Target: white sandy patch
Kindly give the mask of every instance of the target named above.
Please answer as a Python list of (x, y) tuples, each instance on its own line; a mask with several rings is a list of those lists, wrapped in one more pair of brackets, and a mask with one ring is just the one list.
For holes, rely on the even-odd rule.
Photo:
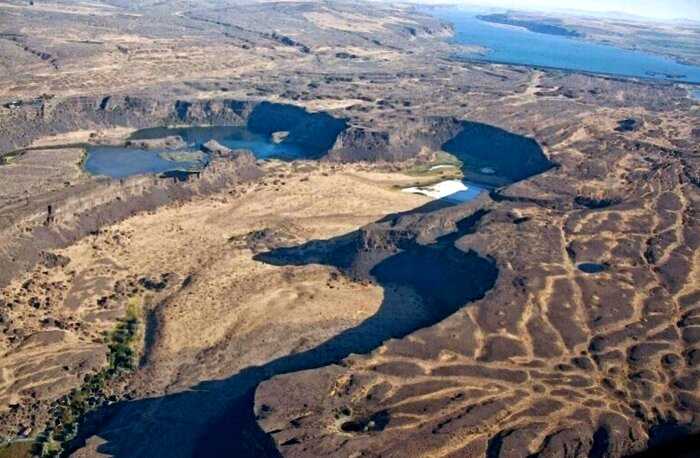
[(447, 180), (430, 186), (420, 187), (412, 187), (403, 189), (402, 192), (418, 194), (424, 195), (436, 199), (446, 199), (461, 202), (465, 202), (473, 199), (484, 190), (476, 185), (468, 185), (462, 181), (458, 180)]

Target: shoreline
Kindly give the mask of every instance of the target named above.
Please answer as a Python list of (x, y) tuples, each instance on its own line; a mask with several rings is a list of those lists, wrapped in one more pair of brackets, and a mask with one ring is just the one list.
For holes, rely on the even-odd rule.
[[(617, 45), (590, 37), (584, 33), (577, 36), (566, 37), (573, 40), (593, 44), (608, 46), (623, 50), (635, 52), (643, 52), (651, 55), (668, 59), (678, 64), (689, 66), (700, 67), (700, 63), (694, 62), (686, 58), (666, 52), (661, 52), (651, 49), (644, 49), (636, 48), (632, 45)], [(426, 9), (430, 10), (454, 8), (459, 9), (464, 9), (464, 5), (456, 4), (437, 4), (433, 5), (413, 5), (418, 7), (415, 12), (425, 14), (431, 17), (437, 17), (421, 9)], [(503, 25), (527, 30), (533, 33), (537, 33), (556, 36), (563, 36), (555, 34), (548, 34), (544, 32), (538, 32), (528, 29), (527, 27), (500, 23), (476, 18), (493, 26)], [(484, 15), (495, 14), (499, 14), (492, 11), (483, 10), (479, 12)], [(443, 22), (447, 25), (449, 25), (454, 37), (454, 24), (451, 22)], [(528, 12), (525, 10), (514, 10), (517, 12)], [(503, 9), (504, 15), (509, 13)], [(694, 84), (700, 85), (700, 82)], [(437, 18), (443, 21), (443, 19)]]
[(534, 70), (551, 71), (557, 71), (569, 74), (578, 74), (591, 77), (599, 77), (607, 80), (629, 82), (636, 82), (656, 86), (686, 85), (700, 88), (700, 81), (696, 82), (666, 79), (662, 79), (651, 77), (643, 77), (602, 72), (595, 72), (552, 66), (533, 64), (518, 63), (475, 57), (453, 53), (448, 56), (446, 60), (458, 62), (470, 63), (493, 64), (529, 68)]

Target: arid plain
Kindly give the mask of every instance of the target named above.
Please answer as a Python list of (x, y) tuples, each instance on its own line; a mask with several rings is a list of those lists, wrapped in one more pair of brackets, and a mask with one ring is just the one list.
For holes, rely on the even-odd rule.
[[(354, 2), (111, 2), (5, 2), (0, 5), (0, 266), (0, 407), (0, 456), (69, 454), (84, 456), (626, 456), (655, 447), (687, 453), (700, 424), (700, 106), (689, 86), (466, 61), (453, 56), (465, 46), (451, 43), (452, 28), (410, 6)], [(234, 151), (184, 180), (150, 175), (119, 179), (92, 176), (84, 170), (89, 145), (123, 144), (132, 132), (155, 125), (246, 125), (264, 102), (272, 102), (272, 117), (296, 107), (344, 120), (348, 123), (322, 158), (288, 161), (255, 159), (249, 152)], [(496, 176), (476, 201), (451, 206), (400, 190), (470, 174), (441, 147), (461, 131), (464, 121), (483, 123), (536, 141), (550, 166), (510, 185)], [(601, 272), (585, 273), (580, 264), (604, 265)], [(446, 279), (432, 278), (428, 271), (445, 266)]]

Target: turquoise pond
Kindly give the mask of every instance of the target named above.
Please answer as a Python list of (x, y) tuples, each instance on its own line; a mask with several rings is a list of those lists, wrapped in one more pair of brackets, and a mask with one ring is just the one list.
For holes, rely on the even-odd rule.
[(647, 78), (661, 80), (700, 84), (700, 67), (682, 64), (672, 59), (644, 52), (627, 50), (611, 46), (594, 43), (578, 38), (534, 32), (518, 27), (506, 27), (478, 19), (479, 12), (455, 7), (424, 8), (423, 11), (453, 25), (455, 30), (454, 41), (466, 45), (478, 45), (487, 49), (486, 54), (469, 54), (462, 57), (493, 62), (551, 68), (626, 77)]

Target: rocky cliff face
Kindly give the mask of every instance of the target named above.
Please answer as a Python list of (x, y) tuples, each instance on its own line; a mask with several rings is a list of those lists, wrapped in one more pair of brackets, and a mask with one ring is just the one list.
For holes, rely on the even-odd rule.
[(253, 131), (267, 135), (280, 131), (290, 132), (287, 139), (304, 145), (309, 151), (309, 157), (346, 162), (363, 161), (399, 161), (413, 158), (425, 147), (436, 151), (463, 128), (460, 120), (450, 117), (429, 117), (415, 121), (408, 125), (397, 124), (390, 129), (375, 130), (364, 123), (348, 126), (346, 121), (322, 112), (312, 113), (296, 106), (263, 102), (222, 99), (214, 100), (175, 100), (171, 99), (127, 96), (103, 96), (99, 97), (78, 97), (62, 99), (37, 99), (10, 111), (7, 120), (0, 125), (0, 154), (26, 147), (39, 137), (79, 130), (96, 130), (115, 127), (143, 128), (167, 125), (229, 125), (246, 126)]
[(101, 97), (77, 97), (62, 99), (39, 99), (26, 103), (10, 112), (6, 121), (2, 123), (0, 151), (6, 152), (26, 146), (39, 137), (53, 134), (79, 130), (106, 128), (120, 126), (139, 128), (171, 124), (211, 124), (244, 125), (256, 103), (227, 100), (211, 101), (184, 101), (141, 97), (119, 96), (103, 96)]
[[(6, 152), (27, 146), (34, 140), (42, 136), (79, 130), (86, 130), (121, 126), (139, 128), (166, 125), (232, 125), (247, 126), (253, 131), (267, 134), (277, 131), (293, 131), (298, 135), (315, 133), (324, 146), (329, 142), (331, 146), (336, 135), (345, 128), (345, 123), (324, 113), (310, 113), (302, 108), (289, 105), (250, 101), (242, 101), (222, 99), (216, 100), (176, 100), (161, 98), (122, 96), (104, 96), (100, 97), (78, 97), (62, 99), (39, 99), (22, 105), (10, 111), (6, 120), (1, 125), (0, 151)], [(331, 141), (323, 136), (332, 136)]]
[(26, 271), (37, 262), (45, 251), (66, 246), (93, 232), (140, 212), (153, 210), (166, 204), (216, 192), (229, 187), (236, 183), (257, 178), (261, 175), (252, 153), (244, 152), (231, 159), (217, 159), (201, 172), (185, 176), (159, 177), (138, 177), (122, 180), (95, 180), (64, 191), (58, 191), (34, 200), (27, 206), (8, 210), (2, 213), (10, 223), (0, 229), (6, 242), (5, 249), (0, 256), (3, 266), (0, 276), (0, 287), (5, 286), (19, 272)]
[(413, 158), (419, 154), (424, 147), (430, 150), (440, 150), (441, 146), (456, 135), (462, 128), (461, 120), (451, 117), (428, 117), (415, 120), (410, 125), (399, 122), (389, 130), (373, 129), (368, 127), (352, 126), (340, 134), (333, 149), (327, 155), (328, 160), (347, 162), (362, 160), (369, 161), (401, 161)]

